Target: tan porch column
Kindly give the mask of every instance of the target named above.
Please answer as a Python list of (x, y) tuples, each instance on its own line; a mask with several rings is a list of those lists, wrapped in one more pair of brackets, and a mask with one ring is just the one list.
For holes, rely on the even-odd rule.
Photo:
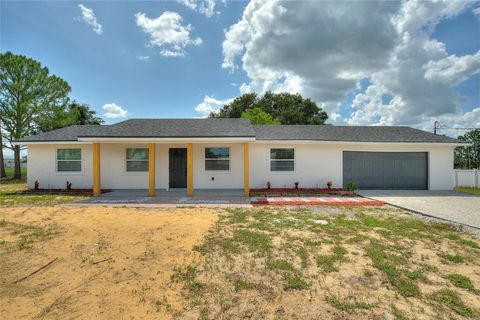
[(193, 194), (193, 147), (192, 143), (188, 143), (187, 146), (187, 196), (192, 196)]
[(100, 160), (100, 144), (98, 143), (93, 143), (93, 195), (98, 197), (101, 193), (101, 187)]
[(244, 145), (244, 194), (245, 196), (249, 196), (249, 145), (250, 144), (246, 143)]
[(149, 147), (149, 190), (148, 194), (151, 198), (155, 196), (155, 144), (150, 142)]

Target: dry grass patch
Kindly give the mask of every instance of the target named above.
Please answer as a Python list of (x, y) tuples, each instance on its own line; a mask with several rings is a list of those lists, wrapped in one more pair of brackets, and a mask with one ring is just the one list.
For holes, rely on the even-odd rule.
[(189, 280), (184, 281), (187, 287), (183, 291), (190, 302), (189, 307), (178, 316), (186, 318), (221, 319), (253, 318), (258, 319), (412, 319), (420, 317), (424, 319), (468, 319), (478, 317), (480, 298), (476, 289), (480, 284), (480, 255), (479, 240), (448, 225), (415, 219), (394, 208), (333, 208), (324, 207), (292, 210), (273, 208), (237, 209), (224, 212), (217, 223), (209, 232), (203, 243), (194, 249), (204, 256), (204, 262), (195, 266), (195, 291), (188, 289)]
[[(214, 210), (198, 209), (178, 209), (174, 210), (109, 208), (52, 207), (30, 208), (0, 208), (0, 313), (3, 319), (91, 319), (95, 318), (114, 319), (152, 318), (159, 319), (171, 318), (183, 310), (186, 302), (181, 290), (193, 293), (199, 284), (195, 281), (195, 266), (201, 258), (199, 253), (192, 252), (192, 247), (200, 243), (208, 229), (213, 226), (217, 218)], [(53, 260), (51, 264), (23, 280), (19, 280), (45, 265)]]

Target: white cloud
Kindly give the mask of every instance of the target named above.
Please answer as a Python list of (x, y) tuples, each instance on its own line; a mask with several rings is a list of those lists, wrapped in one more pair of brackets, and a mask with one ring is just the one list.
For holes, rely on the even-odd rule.
[(474, 55), (467, 55), (459, 57), (451, 55), (443, 59), (434, 61), (434, 60), (429, 61), (424, 67), (425, 71), (425, 78), (434, 81), (440, 81), (452, 84), (457, 84), (465, 81), (473, 75), (479, 73), (480, 73), (480, 50)]
[(195, 11), (200, 13), (208, 17), (212, 17), (214, 14), (218, 14), (219, 12), (215, 10), (216, 2), (218, 1), (212, 0), (178, 0), (176, 1), (184, 5), (188, 8)]
[(228, 99), (222, 100), (216, 99), (207, 95), (206, 95), (201, 103), (200, 103), (195, 107), (195, 111), (199, 113), (200, 117), (204, 118), (209, 116), (208, 115), (212, 112), (216, 112), (220, 110), (224, 105), (229, 103), (234, 100), (232, 99)]
[[(456, 137), (462, 135), (466, 132), (470, 130), (465, 128), (480, 128), (480, 107), (478, 107), (468, 112), (462, 113), (444, 114), (434, 119), (440, 122), (441, 127), (438, 131), (440, 134), (444, 134), (452, 137)], [(433, 123), (432, 119), (425, 119), (418, 127), (428, 131), (433, 131)]]
[[(475, 121), (476, 111), (467, 116), (463, 111), (465, 100), (453, 87), (479, 72), (480, 53), (462, 56), (449, 55), (445, 44), (431, 37), (439, 21), (457, 16), (470, 7), (473, 2), (463, 1), (406, 1), (402, 2), (382, 1), (377, 2), (363, 1), (354, 2), (306, 1), (299, 2), (274, 0), (266, 2), (260, 1), (250, 1), (239, 21), (226, 30), (223, 45), (224, 58), (222, 67), (232, 72), (242, 67), (250, 81), (240, 86), (240, 91), (261, 93), (267, 90), (297, 92), (316, 101), (329, 113), (333, 123), (372, 124), (425, 126), (431, 120), (447, 115), (456, 121)], [(356, 93), (350, 108), (351, 116), (341, 120), (338, 107), (354, 89)], [(359, 84), (362, 79), (368, 79), (370, 83), (366, 89), (358, 92)]]
[(101, 35), (103, 31), (102, 24), (98, 23), (95, 15), (92, 9), (89, 8), (79, 3), (78, 7), (79, 7), (81, 11), (81, 15), (78, 19), (82, 21), (93, 28), (93, 31), (99, 35)]
[(185, 55), (185, 48), (189, 45), (199, 46), (202, 42), (202, 38), (190, 38), (190, 32), (192, 28), (191, 24), (186, 25), (182, 25), (182, 18), (178, 13), (166, 11), (163, 14), (156, 18), (150, 19), (143, 13), (137, 13), (135, 16), (137, 25), (146, 33), (150, 35), (149, 45), (152, 47), (156, 47), (160, 48), (160, 55), (167, 57), (176, 57)]
[(224, 59), (222, 67), (234, 71), (240, 62), (251, 81), (248, 85), (250, 90), (261, 92), (266, 90), (299, 92), (318, 101), (324, 102), (333, 108), (337, 102), (343, 99), (348, 91), (356, 87), (357, 81), (372, 71), (380, 69), (386, 65), (396, 42), (398, 35), (390, 20), (399, 5), (395, 2), (306, 2), (252, 1), (247, 6), (240, 21), (229, 28), (225, 35), (223, 46)]
[(128, 113), (128, 111), (126, 110), (114, 103), (109, 103), (104, 105), (103, 105), (102, 109), (106, 111), (104, 115), (105, 117), (110, 119), (123, 118), (127, 117)]
[(149, 62), (150, 60), (150, 56), (146, 55), (138, 55), (137, 54), (136, 59), (144, 62)]

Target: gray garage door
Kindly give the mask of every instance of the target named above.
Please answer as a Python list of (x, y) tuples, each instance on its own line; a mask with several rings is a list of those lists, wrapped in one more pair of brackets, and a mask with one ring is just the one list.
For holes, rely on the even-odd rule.
[(394, 189), (419, 190), (428, 188), (428, 166), (427, 153), (423, 152), (359, 152), (343, 151), (343, 182), (345, 187), (349, 182), (356, 181), (359, 189)]

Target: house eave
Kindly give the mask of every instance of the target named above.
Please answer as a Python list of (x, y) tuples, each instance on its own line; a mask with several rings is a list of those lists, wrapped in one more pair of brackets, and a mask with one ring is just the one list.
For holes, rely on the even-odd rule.
[(380, 141), (376, 142), (358, 141), (341, 141), (319, 140), (274, 140), (258, 139), (254, 142), (257, 144), (319, 144), (334, 145), (338, 144), (343, 145), (350, 145), (354, 144), (367, 145), (410, 145), (408, 146), (415, 145), (422, 146), (429, 145), (448, 146), (459, 147), (468, 146), (471, 144), (465, 143), (439, 142), (431, 142), (427, 141), (423, 142), (409, 142), (403, 141), (396, 142)]
[(190, 142), (206, 142), (204, 143), (213, 142), (233, 142), (237, 143), (244, 142), (251, 142), (255, 141), (255, 137), (79, 137), (78, 141), (82, 142), (99, 143), (150, 143), (154, 142), (155, 143)]

